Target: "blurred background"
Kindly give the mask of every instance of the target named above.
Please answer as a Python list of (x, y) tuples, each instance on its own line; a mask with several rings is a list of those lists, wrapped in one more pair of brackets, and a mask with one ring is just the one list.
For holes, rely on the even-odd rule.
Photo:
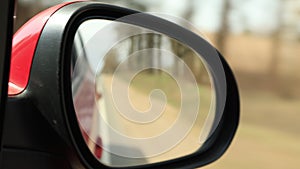
[[(183, 18), (190, 22), (215, 46), (220, 50), (232, 68), (238, 82), (241, 99), (241, 118), (240, 125), (235, 138), (230, 148), (220, 160), (205, 167), (207, 169), (279, 169), (284, 168), (295, 169), (300, 167), (300, 144), (300, 92), (299, 88), (300, 80), (300, 0), (251, 0), (245, 1), (239, 0), (127, 0), (106, 0), (105, 2), (149, 12), (157, 12)], [(29, 19), (42, 10), (56, 4), (63, 2), (63, 0), (17, 0), (16, 9), (16, 18), (14, 30), (16, 30)]]

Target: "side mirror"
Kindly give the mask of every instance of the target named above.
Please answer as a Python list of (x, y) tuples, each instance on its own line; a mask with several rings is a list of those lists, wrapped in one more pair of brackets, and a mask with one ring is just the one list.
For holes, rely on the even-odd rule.
[[(217, 50), (204, 39), (192, 32), (176, 24), (153, 15), (115, 6), (93, 2), (75, 2), (57, 6), (44, 12), (24, 26), (14, 37), (15, 42), (13, 52), (12, 68), (10, 82), (10, 102), (19, 102), (14, 97), (32, 101), (32, 108), (40, 113), (68, 148), (62, 152), (69, 157), (71, 163), (81, 164), (86, 168), (132, 167), (137, 168), (191, 168), (200, 167), (210, 163), (221, 157), (229, 146), (237, 129), (239, 118), (239, 99), (237, 86), (233, 74), (225, 60)], [(43, 25), (31, 36), (24, 36), (33, 25)], [(21, 48), (23, 40), (30, 41), (31, 46)], [(22, 50), (27, 50), (27, 56), (22, 56)], [(9, 111), (18, 111), (11, 107)]]

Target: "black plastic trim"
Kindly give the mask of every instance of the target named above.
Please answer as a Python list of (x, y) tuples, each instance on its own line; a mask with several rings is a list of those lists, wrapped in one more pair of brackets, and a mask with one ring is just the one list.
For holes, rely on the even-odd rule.
[(10, 65), (10, 60), (12, 43), (13, 23), (14, 4), (14, 0), (1, 0), (0, 3), (1, 10), (0, 11), (0, 64), (0, 86), (1, 84), (0, 93), (0, 154), (1, 156), (2, 144), (3, 126), (5, 109), (6, 105), (7, 95), (8, 82)]
[(11, 148), (4, 147), (3, 150), (3, 161), (0, 165), (1, 169), (16, 169), (20, 168), (25, 169), (42, 169), (40, 168), (47, 169), (72, 169), (71, 165), (68, 162), (65, 157), (61, 155), (57, 155), (55, 156), (51, 153), (35, 151)]

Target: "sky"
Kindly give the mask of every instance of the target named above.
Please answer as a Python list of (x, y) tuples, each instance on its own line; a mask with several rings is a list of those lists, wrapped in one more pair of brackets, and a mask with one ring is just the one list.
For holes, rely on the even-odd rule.
[[(231, 9), (229, 15), (229, 25), (232, 32), (238, 33), (246, 31), (261, 34), (270, 34), (276, 30), (280, 22), (280, 14), (284, 14), (289, 17), (289, 18), (284, 18), (284, 20), (295, 17), (289, 13), (293, 10), (287, 10), (283, 12), (282, 11), (284, 7), (279, 3), (283, 0), (230, 0), (231, 4)], [(213, 32), (217, 32), (220, 28), (222, 7), (225, 0), (98, 0), (111, 3), (118, 2), (116, 3), (127, 7), (131, 7), (132, 2), (136, 3), (140, 3), (147, 6), (149, 12), (155, 12), (172, 15), (178, 17), (182, 16), (185, 11), (187, 6), (190, 3), (194, 2), (196, 4), (193, 5), (194, 15), (191, 19), (192, 24), (194, 25), (202, 31)], [(53, 5), (63, 1), (70, 1), (68, 0), (38, 0), (38, 1), (47, 6)], [(31, 3), (37, 1), (37, 0), (19, 0), (20, 2), (25, 3)], [(289, 0), (294, 2), (291, 4), (300, 8), (300, 3), (293, 3), (297, 1)], [(300, 33), (300, 24), (298, 24), (298, 28)], [(296, 22), (295, 19), (291, 22)]]
[[(250, 31), (256, 33), (263, 34), (267, 34), (273, 32), (278, 26), (278, 12), (280, 9), (279, 0), (231, 0), (231, 10), (229, 14), (229, 22), (230, 30), (237, 33), (246, 31)], [(191, 21), (196, 26), (202, 30), (212, 32), (217, 32), (220, 28), (222, 7), (223, 7), (224, 0), (195, 0), (194, 10), (195, 12), (194, 16)], [(172, 14), (179, 16), (183, 13), (187, 4), (185, 0), (164, 0), (161, 6), (161, 10), (166, 12)]]

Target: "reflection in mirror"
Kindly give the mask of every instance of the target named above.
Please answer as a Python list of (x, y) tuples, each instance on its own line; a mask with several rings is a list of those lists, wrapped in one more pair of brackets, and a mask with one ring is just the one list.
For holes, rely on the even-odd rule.
[(116, 166), (120, 167), (142, 165), (160, 162), (177, 158), (192, 154), (199, 150), (209, 134), (214, 119), (215, 101), (215, 93), (208, 69), (197, 53), (184, 44), (163, 34), (136, 26), (115, 21), (96, 19), (83, 22), (77, 31), (74, 41), (72, 60), (72, 90), (74, 107), (83, 136), (89, 148), (96, 158), (102, 163), (109, 166)]

